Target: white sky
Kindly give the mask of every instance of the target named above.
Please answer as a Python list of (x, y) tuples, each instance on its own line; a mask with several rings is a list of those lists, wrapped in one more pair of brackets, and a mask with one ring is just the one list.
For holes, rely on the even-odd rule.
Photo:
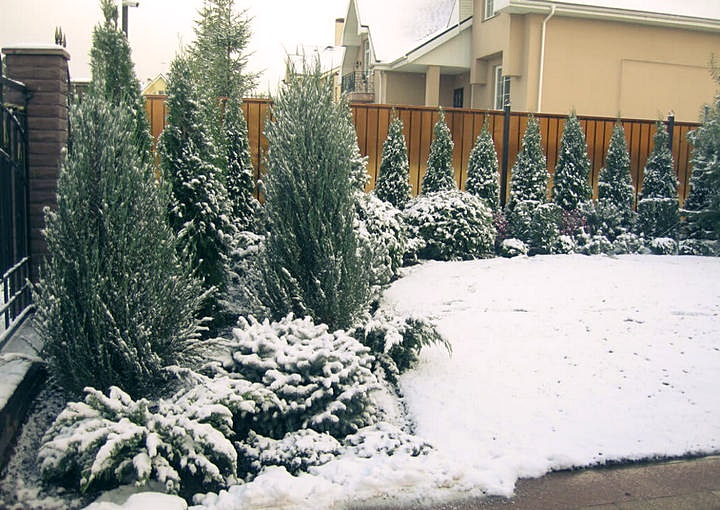
[[(248, 15), (254, 18), (251, 24), (253, 33), (249, 50), (253, 53), (249, 65), (252, 71), (264, 71), (258, 86), (260, 92), (274, 91), (279, 81), (284, 75), (284, 59), (286, 52), (294, 53), (298, 45), (324, 47), (334, 44), (334, 20), (344, 16), (349, 0), (234, 0), (238, 10), (247, 9)], [(0, 0), (0, 48), (25, 44), (53, 44), (55, 26), (61, 26), (67, 38), (67, 49), (71, 55), (70, 68), (73, 79), (90, 78), (89, 55), (92, 28), (102, 20), (99, 0)], [(137, 75), (142, 84), (159, 73), (165, 73), (181, 42), (188, 44), (194, 39), (193, 26), (204, 0), (140, 0), (139, 8), (129, 8), (129, 36)]]

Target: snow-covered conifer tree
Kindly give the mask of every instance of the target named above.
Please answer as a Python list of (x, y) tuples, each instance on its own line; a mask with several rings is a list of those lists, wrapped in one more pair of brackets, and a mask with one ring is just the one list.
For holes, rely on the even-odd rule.
[(453, 166), (452, 167), (454, 145), (450, 131), (445, 121), (444, 113), (440, 109), (439, 118), (434, 127), (432, 140), (425, 174), (422, 181), (422, 194), (456, 189)]
[(36, 290), (37, 324), (44, 340), (44, 354), (51, 372), (69, 394), (79, 395), (87, 385), (103, 390), (115, 385), (136, 396), (155, 390), (161, 383), (164, 366), (177, 364), (192, 351), (199, 329), (196, 317), (204, 297), (201, 285), (177, 254), (175, 237), (166, 220), (167, 192), (156, 184), (153, 167), (138, 154), (133, 137), (135, 123), (130, 108), (115, 105), (91, 92), (70, 111), (74, 142), (63, 159), (57, 186), (57, 211), (46, 210), (46, 238), (49, 254)]
[(227, 99), (224, 127), (225, 133), (224, 149), (227, 166), (225, 174), (225, 182), (232, 211), (232, 221), (238, 230), (252, 230), (259, 204), (253, 195), (255, 184), (254, 170), (248, 140), (247, 123), (241, 107), (241, 100), (235, 97)]
[[(220, 297), (225, 290), (227, 275), (227, 258), (236, 229), (230, 220), (232, 214), (226, 188), (219, 178), (219, 170), (213, 163), (216, 159), (214, 148), (201, 121), (198, 109), (198, 102), (186, 59), (180, 55), (172, 62), (168, 81), (167, 124), (159, 140), (160, 167), (164, 177), (171, 187), (172, 201), (169, 213), (170, 224), (178, 236), (182, 251), (188, 256), (207, 289), (216, 288)], [(216, 301), (211, 300), (205, 312), (209, 314), (216, 313)]]
[(638, 231), (647, 238), (666, 237), (676, 237), (679, 223), (678, 183), (673, 168), (672, 154), (668, 146), (668, 134), (664, 123), (657, 121), (656, 126), (656, 132), (654, 136), (654, 146), (644, 168), (642, 188), (638, 205)]
[(690, 190), (682, 211), (686, 219), (686, 234), (689, 238), (698, 239), (720, 239), (720, 97), (718, 97), (701, 126), (690, 133), (689, 139), (693, 145), (692, 170), (690, 181)]
[(590, 200), (592, 193), (589, 181), (589, 177), (591, 165), (587, 153), (587, 146), (582, 127), (574, 112), (572, 112), (564, 126), (560, 147), (560, 153), (554, 174), (552, 193), (554, 202), (567, 211), (575, 211), (581, 203)]
[(131, 58), (131, 50), (126, 36), (118, 26), (117, 21), (118, 14), (116, 2), (109, 0), (101, 0), (101, 5), (105, 20), (103, 24), (96, 26), (93, 31), (91, 53), (90, 51), (92, 77), (90, 88), (92, 93), (100, 95), (110, 102), (116, 105), (124, 104), (131, 108), (135, 120), (134, 133), (135, 139), (134, 143), (143, 159), (150, 159), (150, 153), (152, 146), (152, 139), (144, 102)]
[(323, 76), (317, 61), (313, 64), (304, 64), (303, 72), (282, 87), (273, 107), (273, 121), (265, 128), (269, 146), (267, 157), (266, 208), (270, 231), (265, 244), (263, 300), (275, 318), (280, 319), (292, 311), (299, 316), (309, 315), (332, 328), (347, 328), (363, 312), (369, 298), (369, 277), (365, 262), (359, 258), (358, 242), (354, 228), (355, 216), (355, 185), (351, 179), (356, 142), (350, 111), (346, 102), (334, 103), (332, 82)]
[(470, 154), (468, 164), (467, 178), (465, 188), (467, 192), (476, 196), (484, 200), (490, 209), (494, 211), (498, 209), (499, 203), (498, 160), (492, 137), (487, 126), (487, 117), (481, 131)]
[(548, 174), (546, 158), (542, 151), (540, 127), (538, 121), (531, 115), (528, 121), (527, 127), (523, 136), (521, 150), (518, 154), (512, 169), (510, 196), (510, 207), (519, 202), (526, 201), (533, 201), (541, 203), (547, 202), (547, 194)]
[(409, 165), (405, 138), (402, 131), (403, 127), (402, 121), (393, 110), (393, 118), (389, 126), (387, 137), (383, 146), (382, 158), (380, 166), (379, 175), (374, 191), (377, 197), (400, 209), (404, 207), (411, 197), (411, 187), (409, 181)]

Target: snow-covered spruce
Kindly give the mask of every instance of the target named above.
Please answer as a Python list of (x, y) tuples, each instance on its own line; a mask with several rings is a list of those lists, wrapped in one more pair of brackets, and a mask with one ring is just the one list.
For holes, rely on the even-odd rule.
[(356, 209), (357, 215), (356, 232), (360, 249), (368, 251), (363, 257), (370, 262), (370, 280), (372, 285), (384, 285), (396, 278), (407, 250), (407, 230), (399, 210), (390, 203), (382, 200), (370, 193), (356, 192)]
[(564, 125), (560, 147), (560, 153), (553, 177), (552, 197), (554, 202), (565, 210), (570, 211), (577, 209), (580, 203), (590, 200), (592, 193), (589, 181), (589, 177), (591, 165), (587, 153), (587, 145), (581, 124), (573, 111)]
[(222, 406), (204, 409), (207, 415), (203, 421), (187, 416), (186, 409), (162, 400), (154, 406), (146, 399), (134, 400), (117, 387), (112, 387), (107, 396), (92, 388), (86, 388), (85, 402), (70, 402), (45, 435), (44, 442), (37, 454), (43, 476), (47, 480), (88, 493), (132, 483), (142, 486), (153, 480), (163, 484), (167, 492), (189, 495), (201, 490), (217, 490), (235, 481), (237, 454), (232, 442), (208, 422), (228, 420), (228, 410)]
[(659, 237), (677, 237), (679, 222), (678, 182), (673, 169), (672, 154), (668, 146), (668, 134), (664, 123), (657, 121), (656, 126), (656, 132), (654, 136), (654, 146), (645, 166), (643, 174), (642, 188), (638, 205), (637, 231), (648, 239)]
[(277, 322), (259, 322), (251, 317), (247, 321), (242, 317), (227, 344), (229, 351), (223, 362), (223, 368), (248, 380), (265, 385), (278, 398), (279, 406), (260, 410), (250, 418), (249, 427), (258, 434), (275, 439), (281, 439), (289, 432), (307, 428), (320, 432), (326, 432), (339, 439), (375, 421), (374, 405), (370, 394), (380, 385), (372, 371), (373, 357), (368, 348), (341, 330), (330, 332), (327, 325), (314, 323), (308, 316), (302, 319), (290, 315)]
[(370, 296), (368, 261), (362, 259), (355, 230), (355, 205), (354, 194), (357, 188), (352, 177), (356, 175), (357, 145), (349, 107), (345, 101), (334, 102), (332, 81), (323, 76), (318, 63), (307, 65), (300, 75), (283, 86), (273, 108), (273, 120), (266, 128), (268, 144), (265, 210), (270, 225), (264, 252), (262, 300), (277, 321), (289, 313), (309, 316), (334, 328), (350, 327), (358, 315), (363, 313)]
[(547, 188), (549, 176), (546, 159), (542, 151), (540, 127), (538, 121), (531, 115), (528, 121), (526, 130), (523, 136), (521, 149), (517, 156), (512, 169), (510, 188), (510, 200), (507, 208), (511, 211), (516, 203), (524, 201), (534, 201), (538, 203), (543, 203), (547, 201)]
[(438, 121), (435, 123), (426, 170), (422, 182), (422, 193), (427, 194), (436, 192), (456, 189), (456, 185), (452, 163), (453, 161), (453, 151), (454, 145), (449, 128), (446, 123), (444, 113), (440, 109)]
[(488, 129), (488, 119), (486, 118), (481, 131), (469, 156), (465, 191), (484, 200), (489, 208), (493, 211), (498, 210), (499, 202), (498, 160), (492, 137)]
[(402, 213), (410, 236), (421, 241), (415, 244), (418, 258), (441, 260), (472, 259), (491, 256), (494, 250), (495, 233), (492, 214), (482, 199), (459, 190), (449, 190), (419, 196), (414, 198)]
[(688, 137), (693, 146), (692, 167), (692, 172), (690, 180), (690, 191), (683, 205), (682, 213), (686, 220), (684, 227), (684, 235), (692, 239), (720, 239), (720, 97), (718, 97), (702, 124), (698, 129), (691, 132)]
[(128, 108), (114, 106), (95, 94), (89, 94), (69, 111), (73, 130), (73, 143), (63, 159), (58, 181), (57, 210), (46, 210), (45, 237), (49, 253), (35, 296), (37, 307), (36, 324), (44, 342), (44, 354), (51, 372), (69, 395), (79, 396), (87, 385), (104, 390), (116, 384), (135, 397), (159, 390), (163, 383), (163, 367), (192, 359), (192, 353), (201, 328), (196, 318), (204, 296), (200, 283), (177, 255), (177, 242), (166, 222), (167, 196), (157, 185), (151, 164), (143, 162), (133, 142), (134, 121)]
[(375, 185), (374, 192), (378, 198), (391, 204), (397, 208), (402, 209), (411, 198), (411, 187), (409, 181), (409, 166), (406, 142), (403, 133), (403, 125), (402, 121), (393, 110), (393, 118), (389, 126), (387, 136), (383, 146), (382, 157), (377, 181)]

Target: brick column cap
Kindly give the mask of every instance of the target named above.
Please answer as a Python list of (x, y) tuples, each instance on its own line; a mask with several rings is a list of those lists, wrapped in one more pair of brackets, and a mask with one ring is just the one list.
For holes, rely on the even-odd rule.
[(65, 48), (55, 45), (41, 45), (35, 44), (19, 45), (2, 48), (2, 53), (6, 55), (19, 55), (42, 56), (60, 56), (70, 61), (70, 53)]

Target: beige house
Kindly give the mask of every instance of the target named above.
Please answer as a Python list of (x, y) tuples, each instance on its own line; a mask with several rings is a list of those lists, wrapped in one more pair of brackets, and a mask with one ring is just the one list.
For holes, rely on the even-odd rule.
[(379, 103), (491, 109), (500, 109), (508, 99), (514, 110), (563, 114), (573, 109), (583, 115), (654, 119), (674, 111), (677, 121), (697, 121), (704, 104), (711, 102), (718, 88), (708, 71), (711, 55), (720, 55), (720, 0), (678, 0), (671, 2), (636, 0), (407, 0), (350, 0), (346, 18), (337, 28), (338, 43), (346, 48), (341, 70), (343, 90), (354, 100)]
[(167, 83), (166, 79), (163, 74), (159, 74), (153, 79), (148, 81), (143, 87), (141, 93), (143, 96), (154, 95), (162, 95), (166, 94), (167, 87)]

